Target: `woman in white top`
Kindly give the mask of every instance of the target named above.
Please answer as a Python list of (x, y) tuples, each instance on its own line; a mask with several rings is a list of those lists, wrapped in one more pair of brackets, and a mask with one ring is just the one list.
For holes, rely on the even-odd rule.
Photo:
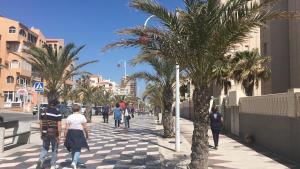
[[(88, 139), (87, 121), (84, 115), (80, 114), (80, 106), (78, 105), (73, 105), (72, 110), (73, 108), (73, 114), (69, 116), (66, 120), (65, 135), (66, 137), (65, 142), (65, 146), (72, 155), (72, 162), (71, 166), (75, 169), (77, 168), (77, 164), (79, 160), (81, 149), (81, 148), (85, 147), (85, 148), (89, 149), (86, 139), (87, 137)], [(85, 137), (83, 132), (83, 131), (85, 132)]]
[(130, 115), (129, 111), (130, 112), (128, 105), (127, 105), (124, 111), (124, 117), (125, 123), (125, 127), (130, 128), (130, 122), (129, 122), (131, 118)]

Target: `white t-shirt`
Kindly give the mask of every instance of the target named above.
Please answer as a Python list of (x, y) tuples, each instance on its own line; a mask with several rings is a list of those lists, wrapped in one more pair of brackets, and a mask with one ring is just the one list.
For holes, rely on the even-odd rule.
[(125, 110), (125, 116), (129, 116), (129, 114), (127, 108)]
[(66, 122), (70, 125), (69, 128), (70, 129), (84, 130), (83, 129), (82, 123), (86, 123), (87, 121), (84, 115), (80, 114), (71, 114), (73, 115), (69, 115), (66, 120), (68, 121)]

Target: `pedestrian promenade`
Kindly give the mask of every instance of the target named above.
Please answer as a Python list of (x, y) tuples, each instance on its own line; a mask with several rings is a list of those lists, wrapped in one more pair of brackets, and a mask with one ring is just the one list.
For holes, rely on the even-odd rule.
[[(289, 169), (287, 168), (299, 169), (300, 166), (294, 163), (283, 160), (267, 151), (257, 147), (251, 148), (244, 145), (236, 140), (229, 137), (221, 134), (220, 137), (218, 150), (210, 149), (209, 156), (209, 166), (213, 169)], [(191, 121), (185, 119), (181, 119), (181, 132), (186, 139), (191, 144), (192, 140), (193, 124)], [(208, 133), (209, 135), (209, 141), (210, 147), (214, 145), (210, 129)]]
[[(81, 168), (94, 169), (111, 169), (109, 168), (122, 169), (128, 168), (137, 169), (145, 168), (156, 169), (160, 168), (160, 155), (157, 143), (157, 137), (153, 131), (156, 127), (154, 117), (145, 116), (141, 117), (138, 117), (131, 120), (131, 128), (128, 129), (123, 126), (115, 130), (113, 120), (110, 119), (109, 123), (103, 123), (101, 119), (96, 120), (96, 122), (90, 124), (91, 131), (89, 140), (88, 141), (91, 151), (83, 150), (80, 156), (81, 160), (85, 165)], [(37, 136), (33, 142), (38, 142), (39, 144), (33, 144), (32, 146), (4, 157), (0, 157), (0, 169), (35, 169), (40, 152), (41, 142)], [(62, 144), (59, 146), (57, 166), (58, 165), (60, 169), (65, 169), (70, 168), (71, 158), (69, 154)], [(49, 159), (45, 163), (46, 168), (50, 168)]]
[[(181, 135), (182, 139), (181, 152), (179, 153), (174, 152), (174, 138), (168, 139), (161, 138), (162, 132), (162, 126), (156, 123), (155, 117), (151, 116), (137, 116), (131, 120), (131, 128), (127, 129), (122, 124), (120, 128), (115, 129), (113, 121), (111, 117), (108, 124), (102, 122), (99, 116), (94, 119), (93, 123), (89, 124), (91, 131), (89, 141), (90, 151), (83, 150), (81, 156), (81, 162), (86, 164), (80, 168), (95, 169), (124, 169), (128, 168), (137, 169), (157, 169), (164, 168), (168, 169), (179, 168), (185, 168), (189, 162), (193, 128), (193, 123), (185, 119), (181, 119)], [(210, 149), (209, 158), (209, 169), (285, 169), (289, 168), (296, 169), (300, 167), (294, 163), (285, 161), (264, 150), (257, 148), (249, 148), (238, 141), (225, 135), (220, 135), (219, 150)], [(0, 157), (0, 169), (35, 169), (39, 154), (41, 145), (41, 141), (38, 135), (38, 131), (33, 130), (32, 144), (7, 155)], [(60, 169), (66, 169), (70, 168), (70, 155), (61, 143), (59, 148), (58, 159), (57, 163)], [(209, 133), (209, 143), (212, 147), (213, 143), (210, 130)], [(50, 159), (45, 162), (46, 168), (50, 168)]]

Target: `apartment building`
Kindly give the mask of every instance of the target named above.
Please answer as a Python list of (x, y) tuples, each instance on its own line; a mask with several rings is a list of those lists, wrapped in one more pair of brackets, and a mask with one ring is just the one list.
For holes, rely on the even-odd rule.
[(37, 104), (37, 95), (32, 87), (35, 81), (41, 81), (41, 79), (36, 71), (34, 71), (31, 65), (26, 61), (22, 58), (30, 57), (21, 51), (30, 47), (28, 46), (34, 45), (38, 47), (42, 47), (42, 45), (50, 43), (54, 45), (57, 44), (58, 48), (62, 48), (64, 44), (63, 39), (47, 39), (39, 29), (33, 28), (29, 28), (23, 24), (17, 21), (0, 16), (0, 84), (0, 108), (22, 107), (26, 110), (33, 106), (31, 105)]
[(91, 75), (90, 78), (90, 85), (94, 87), (99, 86), (105, 87), (104, 88), (105, 90), (113, 93), (117, 93), (116, 92), (118, 88), (118, 87), (117, 83), (110, 80), (105, 79), (100, 75)]
[(137, 83), (135, 79), (133, 81), (132, 79), (130, 80), (129, 81), (128, 76), (124, 77), (126, 76), (122, 77), (120, 88), (121, 90), (122, 92), (122, 90), (125, 91), (125, 95), (130, 95), (128, 96), (136, 97), (137, 95)]

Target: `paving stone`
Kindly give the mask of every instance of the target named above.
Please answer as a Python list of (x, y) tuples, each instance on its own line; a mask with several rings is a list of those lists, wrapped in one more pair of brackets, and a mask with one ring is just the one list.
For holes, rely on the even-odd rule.
[[(111, 123), (93, 123), (90, 125), (91, 131), (88, 141), (90, 147), (90, 151), (83, 149), (80, 158), (81, 162), (85, 163), (87, 169), (100, 169), (104, 168), (107, 169), (111, 168), (122, 169), (141, 169), (145, 168), (154, 169), (160, 169), (159, 159), (160, 160), (159, 150), (157, 145), (155, 145), (156, 139), (156, 134), (151, 130), (155, 130), (155, 125), (150, 123), (155, 120), (154, 118), (145, 116), (141, 117), (135, 116), (137, 117), (131, 120), (131, 127), (129, 130), (123, 126), (115, 130), (112, 121), (108, 121)], [(40, 151), (40, 145), (36, 145), (6, 157), (0, 158), (0, 169), (35, 169)], [(69, 152), (63, 146), (59, 146), (57, 163), (62, 169), (66, 168), (70, 168), (70, 164), (71, 164)], [(44, 167), (50, 168), (50, 159), (46, 159)], [(49, 150), (49, 155), (51, 154)]]

